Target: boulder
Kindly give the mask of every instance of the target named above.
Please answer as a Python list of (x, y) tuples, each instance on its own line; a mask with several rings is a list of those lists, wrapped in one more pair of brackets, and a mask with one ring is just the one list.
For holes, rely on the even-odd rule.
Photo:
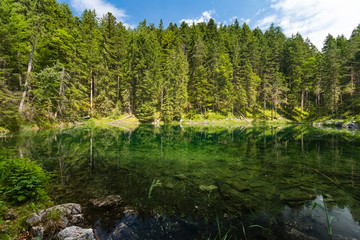
[(110, 234), (106, 239), (107, 240), (125, 239), (140, 239), (138, 235), (131, 230), (125, 223), (120, 223)]
[(32, 236), (35, 238), (37, 237), (42, 238), (51, 238), (56, 235), (57, 232), (67, 227), (74, 225), (80, 225), (84, 223), (84, 218), (81, 212), (82, 210), (80, 204), (70, 203), (59, 205), (31, 214), (26, 221), (29, 225), (31, 229)]
[(107, 196), (94, 199), (91, 199), (89, 200), (91, 204), (95, 207), (101, 208), (106, 207), (115, 207), (120, 206), (123, 202), (122, 197), (119, 195), (111, 195)]
[(95, 240), (95, 235), (94, 237), (93, 229), (84, 229), (76, 226), (72, 226), (64, 229), (57, 234), (57, 239), (62, 240)]

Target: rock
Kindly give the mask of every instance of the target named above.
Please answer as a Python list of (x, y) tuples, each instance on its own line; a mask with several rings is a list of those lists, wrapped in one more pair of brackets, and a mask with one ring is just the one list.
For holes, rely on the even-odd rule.
[(96, 199), (92, 199), (88, 200), (94, 205), (92, 206), (99, 207), (116, 207), (122, 204), (123, 202), (122, 197), (119, 195), (108, 195), (110, 196), (101, 197)]
[(33, 236), (35, 236), (42, 239), (43, 237), (44, 239), (45, 231), (45, 227), (41, 226), (34, 226), (36, 227), (32, 227), (32, 232)]
[(301, 232), (294, 228), (291, 228), (291, 230), (286, 232), (286, 237), (284, 238), (291, 240), (289, 239), (294, 240), (316, 240), (317, 238), (310, 236), (307, 235)]
[(230, 184), (231, 187), (239, 192), (243, 192), (248, 191), (251, 189), (243, 184), (241, 184), (237, 182), (234, 182)]
[(219, 188), (217, 186), (213, 185), (205, 186), (207, 185), (200, 185), (199, 188), (201, 191), (213, 192), (211, 191), (216, 190)]
[(341, 128), (343, 126), (344, 122), (342, 121), (338, 121), (335, 123), (335, 127)]
[(343, 125), (343, 128), (350, 129), (355, 129), (353, 130), (358, 129), (359, 129), (358, 125), (356, 123), (352, 122), (348, 123), (347, 123)]
[(80, 204), (70, 203), (59, 205), (31, 214), (26, 221), (29, 225), (31, 229), (32, 234), (35, 239), (36, 237), (43, 238), (51, 238), (56, 235), (57, 231), (59, 231), (67, 227), (74, 225), (81, 225), (84, 221), (83, 215), (81, 213), (82, 210)]
[(133, 239), (131, 240), (138, 239), (139, 239), (139, 236), (132, 231), (125, 223), (120, 223), (111, 233), (106, 239), (107, 240), (127, 239)]
[(72, 222), (74, 224), (81, 224), (85, 221), (84, 220), (83, 214), (74, 214), (76, 215), (72, 215), (71, 223)]
[(5, 215), (3, 219), (6, 220), (13, 220), (17, 218), (17, 215), (11, 210), (9, 210)]
[(34, 213), (25, 221), (30, 225), (34, 225), (40, 222), (41, 221), (41, 217), (36, 213)]
[(76, 226), (72, 226), (64, 229), (57, 234), (57, 239), (62, 240), (95, 240), (95, 235), (94, 237), (93, 229), (84, 229)]

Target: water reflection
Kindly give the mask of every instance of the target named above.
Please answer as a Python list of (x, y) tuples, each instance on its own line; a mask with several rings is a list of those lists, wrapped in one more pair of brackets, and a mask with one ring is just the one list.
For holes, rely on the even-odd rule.
[[(189, 227), (197, 229), (193, 235), (189, 234), (189, 238), (202, 238), (204, 234), (216, 234), (219, 218), (224, 229), (235, 225), (237, 230), (232, 230), (234, 235), (243, 236), (242, 225), (246, 226), (248, 236), (255, 236), (260, 233), (269, 238), (278, 238), (277, 231), (281, 233), (295, 231), (326, 239), (327, 235), (326, 225), (317, 209), (311, 214), (312, 201), (323, 202), (318, 196), (324, 196), (329, 213), (336, 217), (333, 223), (334, 233), (355, 238), (358, 234), (360, 215), (359, 205), (360, 155), (359, 138), (356, 134), (298, 126), (258, 126), (234, 128), (227, 128), (164, 126), (157, 128), (150, 126), (141, 126), (132, 131), (111, 127), (82, 128), (25, 133), (1, 143), (7, 150), (7, 154), (25, 155), (37, 160), (57, 175), (52, 186), (53, 198), (55, 202), (78, 202), (86, 206), (89, 199), (112, 194), (120, 194), (127, 206), (136, 210), (138, 220), (147, 223), (143, 227), (156, 223), (156, 214), (160, 213), (175, 226), (184, 226), (183, 232)], [(149, 188), (154, 180), (161, 182), (161, 186), (154, 188), (149, 199)], [(271, 228), (273, 232), (248, 227), (253, 224)], [(120, 223), (120, 219), (114, 219), (113, 226)]]

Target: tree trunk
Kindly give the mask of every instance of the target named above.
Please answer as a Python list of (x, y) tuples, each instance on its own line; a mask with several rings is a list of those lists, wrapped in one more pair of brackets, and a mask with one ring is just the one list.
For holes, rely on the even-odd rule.
[[(33, 63), (33, 58), (35, 49), (37, 34), (39, 26), (39, 22), (36, 22), (35, 29), (35, 31), (33, 37), (32, 45), (29, 59), (27, 71), (25, 80), (24, 89), (19, 107), (19, 111), (20, 113), (23, 111), (25, 100), (27, 94), (28, 88), (30, 81), (30, 74), (32, 69)], [(37, 20), (39, 20), (39, 13), (37, 10)], [(40, 1), (38, 0), (37, 4), (38, 8), (40, 4)]]
[(95, 168), (94, 167), (93, 152), (93, 133), (91, 130), (90, 135), (90, 152), (89, 156), (90, 154), (89, 158), (90, 157), (89, 161), (91, 169)]
[(19, 112), (21, 113), (23, 109), (25, 100), (27, 93), (29, 83), (30, 79), (30, 75), (32, 68), (33, 63), (33, 59), (35, 48), (36, 40), (36, 36), (34, 36), (32, 44), (31, 53), (30, 51), (30, 56), (28, 64), (27, 72), (25, 80), (24, 89), (19, 107)]
[(263, 107), (264, 113), (264, 118), (266, 121), (266, 98), (264, 94), (264, 109)]
[(306, 102), (305, 100), (306, 104), (306, 111), (309, 112), (310, 110), (309, 94), (309, 91), (306, 91), (306, 100), (305, 98)]
[(162, 86), (161, 90), (161, 94), (160, 98), (162, 99), (160, 99), (161, 105), (160, 109), (162, 114), (163, 110), (163, 99), (164, 89)]
[(301, 98), (301, 112), (303, 112), (304, 102), (304, 89), (302, 89)]
[(120, 79), (118, 74), (117, 79), (117, 97), (116, 106), (118, 109), (118, 105), (120, 96), (120, 88), (119, 90), (120, 86)]
[(351, 97), (351, 105), (353, 109), (354, 97), (354, 70), (352, 64), (351, 66), (351, 93), (350, 91)]
[(336, 92), (335, 79), (333, 76), (333, 83), (334, 93), (333, 91), (334, 97), (333, 95), (334, 99), (334, 104), (335, 118), (337, 118), (337, 105)]
[(317, 112), (319, 115), (320, 111), (319, 113), (320, 101), (320, 94), (321, 93), (317, 94)]
[(90, 91), (91, 89), (90, 94), (90, 114), (92, 117), (93, 109), (93, 75), (92, 77), (93, 73), (92, 69), (91, 68), (90, 81)]
[(56, 120), (59, 111), (61, 111), (61, 110), (64, 106), (64, 104), (62, 100), (63, 100), (64, 92), (64, 88), (63, 83), (64, 85), (65, 69), (63, 65), (62, 69), (61, 80), (59, 90), (59, 97), (60, 97), (58, 102), (57, 103), (57, 109), (55, 113), (54, 117)]

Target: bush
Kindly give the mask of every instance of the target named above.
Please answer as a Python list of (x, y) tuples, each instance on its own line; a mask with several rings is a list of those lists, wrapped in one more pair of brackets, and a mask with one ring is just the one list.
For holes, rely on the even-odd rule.
[(50, 179), (48, 175), (44, 171), (41, 166), (40, 166), (34, 162), (27, 159), (21, 158), (7, 159), (0, 156), (0, 181), (1, 185), (0, 189), (0, 193), (6, 196), (10, 201), (19, 202), (24, 202), (32, 200), (35, 201), (41, 201), (46, 200), (49, 198), (47, 194), (47, 186)]
[(206, 116), (205, 119), (210, 120), (222, 120), (226, 119), (226, 116), (222, 115), (218, 113), (209, 112)]

